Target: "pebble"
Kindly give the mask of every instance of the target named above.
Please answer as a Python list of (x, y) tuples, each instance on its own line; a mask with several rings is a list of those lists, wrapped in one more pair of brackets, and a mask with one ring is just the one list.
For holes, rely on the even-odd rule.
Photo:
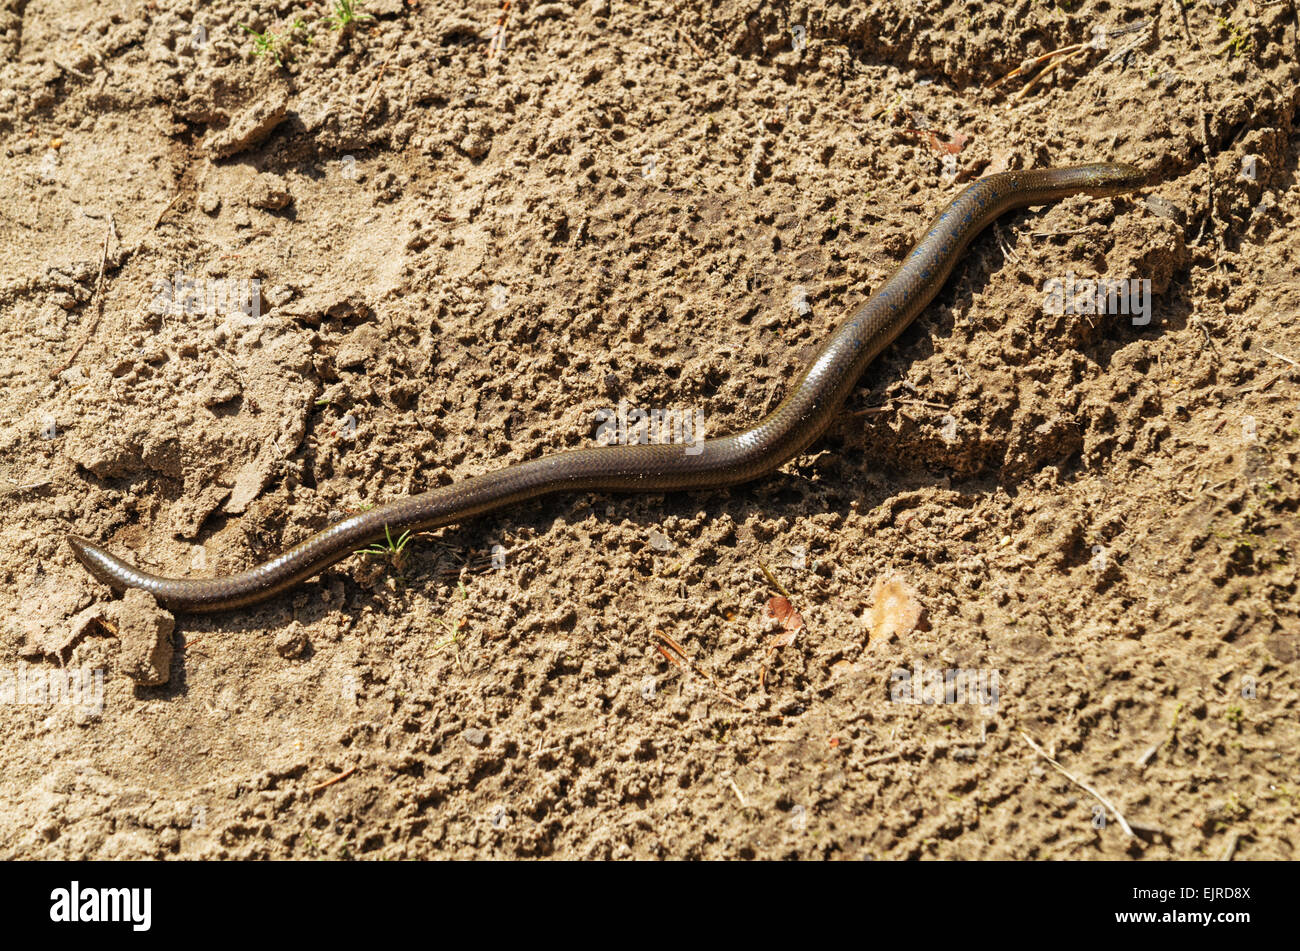
[(490, 139), (479, 133), (475, 132), (466, 135), (460, 142), (460, 149), (472, 159), (478, 159), (487, 154), (490, 149)]
[(295, 622), (278, 633), (274, 642), (275, 651), (282, 657), (290, 659), (301, 656), (308, 646), (308, 639), (302, 625)]

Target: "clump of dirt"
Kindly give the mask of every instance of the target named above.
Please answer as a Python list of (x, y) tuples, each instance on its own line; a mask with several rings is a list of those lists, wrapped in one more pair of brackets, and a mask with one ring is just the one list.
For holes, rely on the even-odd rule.
[[(0, 0), (0, 315), (0, 382), (0, 855), (7, 857), (308, 857), (1295, 858), (1300, 602), (1297, 598), (1300, 324), (1297, 23), (1294, 5), (898, 3), (519, 3), (375, 0), (358, 6), (369, 18), (335, 29), (323, 4), (155, 0), (121, 9)], [(262, 606), (215, 616), (164, 616), (133, 594), (117, 608), (62, 542), (75, 531), (160, 574), (203, 576), (248, 568), (348, 513), (500, 466), (594, 443), (601, 410), (703, 412), (710, 435), (743, 429), (779, 402), (820, 342), (890, 274), (939, 206), (990, 171), (1110, 160), (1146, 167), (1153, 183), (1140, 194), (1065, 202), (1008, 216), (974, 243), (937, 299), (870, 369), (827, 437), (771, 478), (722, 492), (615, 497), (575, 493), (414, 538), (399, 557), (358, 555)], [(1047, 308), (1049, 281), (1147, 280), (1149, 315)], [(801, 623), (772, 650), (775, 585)], [(908, 623), (873, 624), (873, 592), (886, 586)], [(1044, 753), (1107, 797), (1105, 805), (1044, 761)]]

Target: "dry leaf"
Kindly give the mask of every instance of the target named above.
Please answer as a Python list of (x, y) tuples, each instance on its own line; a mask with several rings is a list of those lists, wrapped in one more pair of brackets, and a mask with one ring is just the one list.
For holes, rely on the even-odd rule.
[(772, 616), (781, 623), (783, 631), (773, 636), (769, 642), (772, 650), (793, 644), (799, 630), (803, 628), (804, 622), (801, 616), (788, 599), (781, 596), (770, 598), (768, 605), (768, 609)]
[(889, 637), (895, 635), (906, 635), (923, 625), (924, 607), (914, 589), (897, 574), (877, 581), (873, 591), (873, 605), (868, 616), (871, 638)]
[(793, 644), (804, 625), (802, 617), (785, 596), (773, 596), (767, 603), (769, 614), (781, 624), (782, 630), (769, 638), (769, 648), (760, 673), (760, 687), (764, 687), (769, 664), (777, 651), (781, 648)]
[(951, 139), (946, 141), (933, 132), (929, 132), (928, 136), (931, 147), (940, 154), (958, 154), (969, 140), (969, 136), (959, 132), (953, 135)]

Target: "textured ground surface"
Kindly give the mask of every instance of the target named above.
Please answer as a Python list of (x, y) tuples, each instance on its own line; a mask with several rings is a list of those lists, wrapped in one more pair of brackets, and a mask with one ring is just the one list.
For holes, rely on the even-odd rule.
[[(331, 31), (322, 4), (0, 0), (0, 678), (102, 669), (103, 709), (0, 700), (0, 857), (399, 857), (1296, 858), (1298, 839), (1300, 331), (1297, 18), (1293, 2), (810, 2), (514, 2), (499, 55), (486, 50), (502, 12), (495, 0), (369, 3), (373, 20)], [(161, 573), (199, 575), (248, 567), (347, 512), (551, 450), (590, 445), (603, 407), (701, 410), (712, 433), (744, 428), (778, 401), (816, 345), (886, 276), (939, 205), (985, 171), (1108, 159), (1142, 164), (1157, 180), (1142, 196), (1065, 203), (1011, 216), (977, 242), (939, 298), (865, 378), (829, 435), (771, 479), (729, 491), (660, 497), (566, 496), (414, 539), (404, 564), (359, 555), (255, 611), (172, 620), (89, 579), (61, 540), (76, 530)], [(1043, 312), (1043, 282), (1068, 275), (1149, 278), (1153, 319)], [(920, 668), (997, 672), (996, 705), (891, 703), (892, 673)], [(261, 313), (154, 306), (177, 275), (198, 282), (261, 280)], [(892, 575), (925, 606), (921, 624), (873, 630), (873, 589)], [(805, 622), (774, 656), (766, 563)], [(1023, 62), (1090, 39), (1105, 30), (1104, 49), (1086, 47), (994, 85)], [(676, 640), (717, 685), (666, 660), (657, 631)], [(1047, 762), (1046, 755), (1109, 800), (1137, 834)]]

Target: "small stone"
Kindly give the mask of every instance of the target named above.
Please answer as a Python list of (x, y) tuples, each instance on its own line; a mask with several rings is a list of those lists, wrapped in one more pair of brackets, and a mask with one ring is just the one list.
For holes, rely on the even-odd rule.
[(1185, 212), (1178, 205), (1160, 196), (1150, 195), (1145, 198), (1145, 203), (1148, 210), (1158, 216), (1166, 218), (1179, 224), (1185, 223), (1187, 217)]
[(489, 741), (488, 733), (481, 729), (472, 727), (465, 729), (462, 733), (462, 738), (470, 745), (477, 748), (483, 748), (487, 746)]
[(174, 617), (158, 605), (150, 594), (141, 589), (131, 588), (126, 591), (121, 601), (113, 603), (112, 614), (117, 625), (120, 648), (119, 664), (124, 673), (139, 686), (154, 686), (167, 683), (170, 678), (170, 669), (173, 653), (171, 638), (175, 623)]
[(308, 647), (308, 639), (305, 631), (300, 623), (294, 622), (277, 634), (274, 643), (275, 650), (282, 657), (289, 659), (300, 657)]
[(211, 216), (215, 216), (221, 206), (221, 199), (219, 195), (211, 192), (206, 192), (200, 196), (199, 201), (200, 209), (205, 213)]
[(482, 134), (474, 132), (468, 134), (461, 140), (460, 149), (472, 159), (478, 159), (486, 155), (490, 148), (490, 141)]

